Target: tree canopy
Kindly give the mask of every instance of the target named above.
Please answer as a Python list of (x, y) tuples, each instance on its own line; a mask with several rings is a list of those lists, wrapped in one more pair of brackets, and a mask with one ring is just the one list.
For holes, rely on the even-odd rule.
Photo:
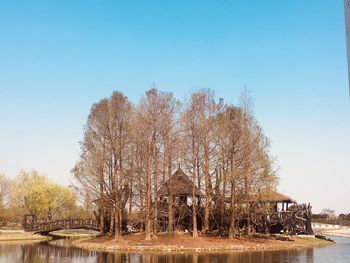
[(61, 215), (67, 210), (75, 205), (75, 196), (71, 190), (67, 187), (56, 184), (50, 181), (44, 176), (40, 175), (37, 171), (34, 170), (28, 173), (23, 171), (14, 179), (12, 186), (13, 188), (12, 193), (15, 199), (28, 213), (38, 217), (46, 218), (50, 220), (56, 216)]

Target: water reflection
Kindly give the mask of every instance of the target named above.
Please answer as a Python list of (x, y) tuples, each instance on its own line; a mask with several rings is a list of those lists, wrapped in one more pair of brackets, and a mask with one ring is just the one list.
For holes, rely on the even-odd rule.
[(241, 252), (218, 254), (181, 253), (175, 254), (163, 254), (147, 253), (143, 254), (135, 253), (108, 253), (88, 251), (73, 247), (69, 240), (63, 240), (33, 244), (0, 244), (0, 263), (7, 262), (20, 263), (48, 263), (57, 262), (64, 263), (68, 262), (79, 263), (229, 263), (278, 263), (291, 262), (314, 263), (335, 262), (337, 263), (350, 262), (350, 239), (338, 239), (336, 245), (323, 248), (306, 249), (281, 251)]
[(306, 249), (308, 250), (278, 251), (248, 252), (240, 253), (214, 254), (184, 254), (170, 255), (148, 254), (107, 254), (97, 258), (100, 259), (99, 263), (105, 262), (122, 263), (126, 262), (129, 263), (226, 263), (230, 262), (245, 263), (259, 263), (300, 262), (304, 262), (308, 263), (313, 262), (313, 249)]
[(19, 262), (34, 263), (61, 262), (96, 262), (94, 261), (82, 261), (79, 259), (86, 259), (96, 257), (96, 252), (83, 250), (78, 248), (72, 247), (70, 241), (66, 240), (61, 240), (59, 241), (46, 242), (34, 243), (23, 243), (25, 244), (12, 243), (0, 244), (0, 262), (11, 262), (15, 263)]

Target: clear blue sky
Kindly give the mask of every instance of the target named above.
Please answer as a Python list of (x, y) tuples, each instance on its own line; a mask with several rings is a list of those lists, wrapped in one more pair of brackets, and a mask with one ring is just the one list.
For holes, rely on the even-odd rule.
[(246, 83), (255, 103), (255, 114), (272, 143), (272, 153), (278, 157), (281, 178), (279, 190), (301, 202), (311, 201), (316, 212), (324, 208), (332, 208), (340, 212), (350, 212), (350, 118), (343, 6), (343, 0), (269, 0), (131, 1), (12, 1), (0, 1), (0, 171), (13, 177), (22, 169), (37, 169), (58, 182), (68, 184), (71, 179), (70, 171), (79, 156), (79, 142), (82, 138), (84, 125), (92, 103), (110, 95), (113, 90), (120, 90), (136, 104), (147, 88), (155, 84), (157, 88), (173, 92), (181, 100), (192, 91), (201, 88), (211, 88), (228, 102), (236, 103), (241, 89)]

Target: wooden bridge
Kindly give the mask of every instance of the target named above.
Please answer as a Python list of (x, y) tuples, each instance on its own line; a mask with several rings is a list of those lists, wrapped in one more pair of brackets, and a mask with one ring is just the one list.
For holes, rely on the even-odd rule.
[(32, 215), (25, 215), (22, 225), (23, 230), (28, 232), (32, 232), (43, 235), (47, 235), (53, 231), (73, 229), (83, 229), (99, 231), (99, 223), (97, 220), (89, 219), (64, 219), (49, 221), (40, 220), (36, 221)]

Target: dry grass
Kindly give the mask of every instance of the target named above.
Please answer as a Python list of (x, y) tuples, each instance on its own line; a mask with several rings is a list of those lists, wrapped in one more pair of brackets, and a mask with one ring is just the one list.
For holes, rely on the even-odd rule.
[(49, 238), (47, 237), (35, 234), (29, 233), (31, 232), (15, 231), (7, 231), (1, 230), (0, 233), (0, 242), (11, 241), (41, 241), (46, 240)]

